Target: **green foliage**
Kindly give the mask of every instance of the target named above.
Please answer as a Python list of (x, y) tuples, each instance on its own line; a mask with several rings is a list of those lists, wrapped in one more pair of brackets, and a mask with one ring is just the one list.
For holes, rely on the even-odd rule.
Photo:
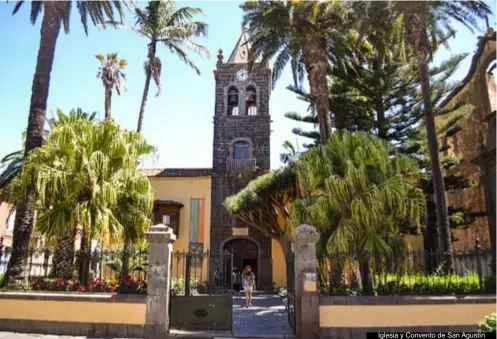
[(369, 256), (375, 254), (390, 254), (396, 246), (397, 234), (402, 231), (401, 227), (419, 229), (425, 210), (425, 202), (423, 192), (414, 186), (419, 178), (419, 171), (415, 162), (403, 155), (395, 153), (394, 149), (384, 141), (364, 132), (353, 133), (342, 131), (333, 134), (326, 145), (310, 149), (297, 163), (297, 174), (299, 185), (304, 197), (295, 201), (292, 213), (292, 225), (309, 223), (317, 227), (327, 237), (320, 240), (321, 244), (327, 251), (348, 252), (356, 251), (362, 255)]
[[(171, 293), (176, 294), (183, 294), (185, 291), (185, 279), (183, 275), (178, 276), (180, 277), (172, 277), (171, 282)], [(190, 287), (191, 291), (196, 291), (200, 289), (202, 289), (202, 283), (199, 279), (195, 277), (191, 277), (190, 280)]]
[(258, 177), (251, 181), (246, 187), (236, 194), (229, 197), (225, 200), (224, 205), (227, 210), (230, 214), (235, 214), (247, 212), (267, 206), (267, 204), (271, 204), (271, 198), (275, 195), (282, 193), (293, 188), (295, 184), (296, 180), (295, 170), (289, 166), (281, 169), (271, 171)]
[[(306, 68), (310, 66), (310, 55), (304, 50), (311, 40), (316, 39), (320, 41), (320, 46), (329, 51), (329, 58), (332, 63), (344, 64), (350, 59), (346, 57), (350, 51), (349, 34), (345, 33), (347, 27), (351, 26), (352, 21), (349, 17), (351, 7), (349, 3), (337, 1), (328, 2), (312, 1), (291, 1), (247, 1), (240, 6), (244, 12), (243, 24), (248, 24), (251, 48), (249, 54), (249, 61), (251, 65), (256, 61), (266, 62), (274, 57), (273, 70), (272, 74), (273, 84), (278, 80), (286, 66), (290, 64), (295, 86), (301, 85), (304, 79)], [(321, 53), (321, 51), (314, 51), (314, 53)], [(340, 30), (335, 28), (340, 26)]]
[(496, 333), (497, 331), (497, 326), (496, 313), (493, 313), (487, 316), (478, 323), (478, 332), (489, 333)]
[[(63, 4), (63, 8), (59, 8), (57, 13), (58, 19), (62, 22), (65, 32), (69, 34), (70, 26), (70, 16), (73, 2), (75, 2), (78, 10), (85, 33), (88, 34), (88, 19), (90, 18), (93, 24), (103, 24), (107, 19), (114, 20), (116, 11), (122, 21), (124, 9), (133, 1), (89, 1), (79, 0), (77, 1), (67, 1)], [(40, 13), (45, 5), (45, 1), (32, 1), (31, 4), (30, 20), (33, 25), (36, 22)], [(25, 1), (17, 1), (12, 14), (16, 14), (17, 12)]]
[(136, 165), (140, 156), (150, 153), (155, 149), (145, 142), (138, 133), (123, 130), (111, 120), (99, 123), (85, 119), (73, 111), (68, 116), (57, 110), (58, 120), (65, 122), (52, 127), (43, 146), (32, 151), (24, 161), (22, 173), (13, 180), (11, 187), (12, 196), (20, 200), (25, 199), (30, 192), (35, 192), (37, 216), (36, 230), (39, 234), (49, 237), (56, 237), (80, 224), (94, 238), (106, 236), (116, 236), (124, 232), (137, 236), (143, 234), (144, 229), (148, 224), (147, 216), (151, 213), (153, 202), (153, 194), (150, 184), (145, 176), (137, 170)]
[[(394, 274), (385, 274), (375, 275), (374, 291), (376, 295), (458, 295), (481, 294), (479, 277), (476, 273), (472, 273), (465, 276), (435, 274), (427, 275), (419, 273), (402, 275)], [(357, 284), (348, 284), (344, 283), (333, 289), (328, 286), (321, 292), (325, 294), (336, 295), (361, 295), (361, 291)], [(495, 284), (492, 288), (491, 280), (495, 281), (495, 277), (484, 278), (484, 293), (495, 294)]]
[(203, 46), (195, 42), (195, 38), (206, 36), (207, 34), (208, 25), (203, 22), (190, 20), (196, 15), (203, 14), (201, 8), (191, 7), (183, 7), (177, 8), (173, 1), (166, 0), (150, 1), (144, 9), (135, 8), (136, 20), (135, 26), (126, 26), (121, 23), (113, 22), (114, 26), (128, 29), (149, 40), (147, 61), (144, 66), (145, 72), (150, 72), (151, 76), (158, 88), (158, 96), (161, 89), (161, 81), (162, 63), (160, 59), (156, 54), (156, 47), (157, 43), (161, 44), (169, 50), (172, 54), (176, 54), (181, 60), (200, 74), (200, 70), (189, 57), (185, 49), (188, 49), (201, 55), (208, 55), (207, 49)]
[[(148, 248), (137, 253), (133, 251), (130, 252), (128, 267), (128, 271), (131, 275), (140, 275), (146, 276), (148, 272), (148, 256), (141, 253), (143, 251), (148, 251)], [(106, 256), (104, 252), (103, 256), (104, 260), (104, 264), (108, 267), (114, 272), (116, 280), (120, 280), (122, 271), (122, 256), (118, 251), (118, 255)]]

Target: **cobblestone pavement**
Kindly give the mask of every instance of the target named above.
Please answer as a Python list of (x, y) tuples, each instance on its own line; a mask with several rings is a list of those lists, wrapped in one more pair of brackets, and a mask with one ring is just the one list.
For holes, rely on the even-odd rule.
[(240, 299), (233, 299), (233, 336), (236, 337), (266, 338), (279, 337), (293, 337), (293, 332), (288, 323), (286, 310), (280, 297), (271, 295), (259, 295), (253, 297), (252, 303), (252, 307), (245, 308), (245, 301), (244, 297)]

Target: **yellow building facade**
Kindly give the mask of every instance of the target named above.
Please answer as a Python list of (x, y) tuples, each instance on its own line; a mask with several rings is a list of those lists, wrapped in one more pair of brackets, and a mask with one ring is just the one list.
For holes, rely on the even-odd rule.
[[(189, 168), (179, 169), (147, 169), (143, 170), (148, 177), (153, 188), (155, 197), (153, 222), (156, 224), (165, 222), (169, 223), (177, 237), (173, 247), (174, 254), (172, 262), (173, 279), (184, 275), (184, 261), (181, 253), (199, 249), (204, 253), (210, 252), (219, 250), (210, 246), (211, 220), (211, 170), (204, 168), (197, 169)], [(272, 271), (273, 281), (277, 286), (286, 286), (286, 267), (284, 254), (277, 241), (272, 240), (272, 250), (271, 255), (273, 263)], [(205, 258), (201, 267), (193, 265), (191, 274), (204, 282), (209, 280), (209, 259)], [(202, 201), (203, 208), (196, 208), (197, 201)]]

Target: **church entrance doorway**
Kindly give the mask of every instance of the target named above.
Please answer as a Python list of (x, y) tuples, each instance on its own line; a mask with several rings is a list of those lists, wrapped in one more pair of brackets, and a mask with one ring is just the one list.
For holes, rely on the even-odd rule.
[[(259, 276), (258, 272), (259, 262), (259, 249), (257, 244), (252, 240), (248, 238), (236, 238), (227, 242), (224, 246), (223, 250), (232, 253), (232, 265), (233, 269), (238, 269), (241, 273), (247, 265), (251, 266), (256, 278), (256, 287)], [(230, 275), (227, 281), (231, 281), (231, 272), (225, 272)]]

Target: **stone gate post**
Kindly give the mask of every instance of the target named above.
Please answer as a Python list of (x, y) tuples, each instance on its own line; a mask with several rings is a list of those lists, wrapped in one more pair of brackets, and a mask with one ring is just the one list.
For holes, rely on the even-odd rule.
[(317, 289), (317, 267), (316, 244), (319, 238), (319, 234), (313, 226), (304, 224), (298, 227), (294, 234), (294, 250), (295, 256), (294, 265), (295, 269), (294, 274), (295, 279), (296, 323), (296, 328), (297, 336), (301, 339), (314, 339), (319, 333), (319, 295)]
[(149, 275), (147, 291), (147, 298), (146, 317), (145, 332), (149, 338), (164, 338), (169, 330), (169, 304), (171, 272), (170, 271), (173, 247), (176, 237), (171, 228), (163, 224), (158, 224), (150, 228), (149, 232), (144, 233), (150, 245), (149, 252)]

